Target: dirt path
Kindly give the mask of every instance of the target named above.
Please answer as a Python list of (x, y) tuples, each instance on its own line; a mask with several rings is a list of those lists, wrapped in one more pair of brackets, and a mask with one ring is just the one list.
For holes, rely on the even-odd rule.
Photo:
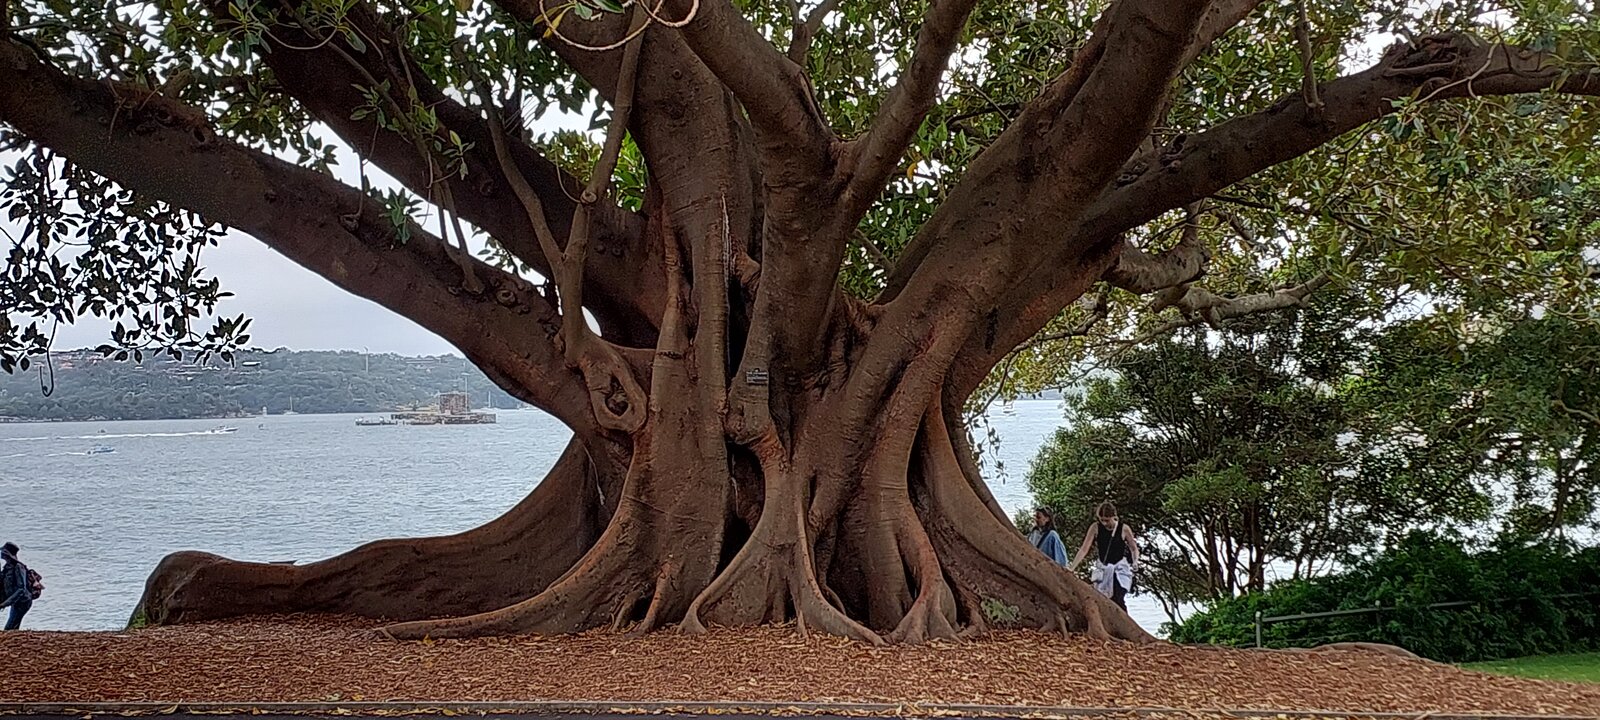
[(0, 666), (9, 669), (0, 685), (0, 702), (142, 701), (171, 702), (454, 700), (499, 700), (919, 702), (1040, 706), (1218, 708), (1292, 710), (1600, 715), (1600, 686), (1499, 677), (1366, 652), (1303, 653), (1206, 649), (1163, 645), (1140, 647), (1011, 631), (968, 643), (876, 648), (832, 638), (801, 639), (788, 629), (718, 630), (697, 639), (663, 631), (633, 641), (610, 635), (402, 643), (377, 638), (358, 621), (298, 617), (115, 633), (5, 633), (0, 636)]

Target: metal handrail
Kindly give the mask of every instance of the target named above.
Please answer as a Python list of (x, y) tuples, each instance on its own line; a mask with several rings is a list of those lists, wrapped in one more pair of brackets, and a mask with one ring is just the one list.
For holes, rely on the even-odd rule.
[[(1265, 625), (1283, 622), (1362, 615), (1386, 611), (1407, 610), (1425, 610), (1466, 607), (1486, 603), (1530, 600), (1535, 598), (1524, 597), (1522, 598), (1497, 598), (1485, 600), (1450, 601), (1418, 606), (1403, 606), (1399, 605), (1383, 606), (1380, 602), (1369, 608), (1361, 608), (1289, 615), (1265, 616), (1261, 610), (1256, 610), (1254, 624), (1256, 648), (1263, 647), (1263, 629)], [(1594, 596), (1600, 595), (1600, 591), (1582, 593), (1567, 593), (1543, 596), (1550, 599), (1561, 599)]]

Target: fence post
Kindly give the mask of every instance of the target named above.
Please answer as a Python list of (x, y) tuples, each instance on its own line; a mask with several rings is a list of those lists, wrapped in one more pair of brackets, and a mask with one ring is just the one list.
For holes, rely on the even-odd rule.
[(1262, 637), (1263, 621), (1262, 623), (1263, 614), (1261, 610), (1257, 610), (1254, 615), (1255, 645), (1258, 649), (1262, 647)]

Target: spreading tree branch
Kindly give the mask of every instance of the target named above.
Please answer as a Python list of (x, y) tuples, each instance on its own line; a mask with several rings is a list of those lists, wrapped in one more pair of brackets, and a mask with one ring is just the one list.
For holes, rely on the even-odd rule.
[(1159, 325), (1135, 336), (1126, 342), (1130, 345), (1137, 345), (1188, 327), (1204, 324), (1220, 330), (1228, 320), (1304, 306), (1309, 296), (1329, 282), (1330, 278), (1327, 272), (1320, 272), (1310, 279), (1302, 283), (1265, 292), (1231, 298), (1220, 296), (1200, 287), (1190, 287), (1181, 296), (1171, 299), (1159, 299), (1151, 307), (1152, 312), (1159, 312), (1169, 307), (1177, 309), (1181, 317)]
[(1200, 23), (1195, 39), (1185, 57), (1184, 66), (1190, 64), (1230, 30), (1242, 22), (1266, 0), (1215, 0), (1210, 5)]
[(1083, 319), (1066, 330), (1036, 336), (1012, 352), (1018, 352), (1047, 343), (1087, 336), (1102, 322), (1109, 316), (1110, 306), (1110, 293), (1108, 289), (1104, 289), (1092, 296), (1085, 295), (1080, 303), (1087, 313)]
[(894, 263), (882, 249), (869, 237), (864, 232), (856, 231), (853, 235), (855, 242), (862, 247), (867, 254), (886, 274), (893, 272)]
[(791, 13), (793, 17), (793, 27), (790, 45), (787, 54), (790, 61), (802, 67), (806, 65), (806, 59), (815, 38), (827, 16), (839, 6), (841, 0), (825, 0), (802, 19), (799, 0), (790, 0)]
[(1519, 94), (1549, 90), (1600, 97), (1600, 67), (1566, 62), (1558, 56), (1499, 44), (1488, 44), (1466, 34), (1435, 35), (1392, 47), (1374, 68), (1321, 85), (1320, 97), (1324, 105), (1319, 114), (1306, 105), (1302, 94), (1286, 97), (1267, 110), (1233, 119), (1200, 133), (1175, 139), (1171, 145), (1129, 161), (1119, 186), (1097, 202), (1083, 228), (1092, 237), (1111, 238), (1173, 209), (1205, 198), (1256, 173), (1306, 153), (1370, 121), (1409, 107), (1407, 100), (1430, 101), (1479, 96)]
[[(1594, 65), (1570, 63), (1554, 55), (1501, 45), (1486, 44), (1467, 34), (1430, 36), (1392, 47), (1375, 67), (1319, 86), (1324, 108), (1314, 113), (1299, 92), (1284, 98), (1267, 110), (1230, 120), (1198, 134), (1175, 138), (1170, 144), (1136, 156), (1125, 165), (1120, 180), (1089, 208), (1073, 231), (1056, 234), (1064, 238), (1052, 256), (1028, 282), (1019, 283), (998, 312), (1005, 320), (992, 334), (1009, 347), (1026, 341), (1081, 292), (1059, 269), (1107, 256), (1114, 265), (1123, 234), (1172, 210), (1204, 199), (1261, 171), (1304, 154), (1368, 122), (1420, 102), (1476, 96), (1530, 93), (1551, 90), (1592, 96), (1600, 94), (1600, 73)], [(991, 346), (972, 341), (963, 351), (950, 380), (954, 391), (967, 391), (981, 383), (984, 375), (1003, 357)], [(908, 273), (902, 257), (899, 275)]]
[[(401, 43), (364, 1), (349, 8), (343, 20), (366, 41), (359, 52), (344, 36), (320, 39), (297, 24), (270, 24), (269, 50), (260, 54), (281, 86), (317, 119), (330, 127), (359, 154), (421, 196), (445, 200), (444, 189), (453, 213), (485, 231), (512, 255), (548, 277), (552, 272), (515, 197), (506, 191), (509, 181), (491, 150), (490, 130), (482, 115), (446, 95), (416, 67)], [(596, 224), (592, 235), (609, 248), (626, 249), (622, 254), (594, 253), (588, 261), (593, 311), (603, 328), (650, 324), (659, 309), (660, 276), (637, 261), (643, 252), (643, 218), (608, 201), (595, 209)], [(443, 179), (437, 166), (418, 154), (414, 140), (380, 125), (375, 115), (356, 112), (370, 103), (364, 92), (380, 82), (388, 82), (390, 96), (404, 98), (415, 88), (418, 103), (431, 109), (439, 119), (441, 135), (454, 130), (469, 148), (464, 157), (468, 173)], [(557, 245), (565, 245), (576, 204), (571, 196), (580, 183), (517, 138), (509, 148), (519, 171), (542, 199)], [(212, 9), (220, 22), (232, 22), (225, 2), (213, 0)]]
[(924, 119), (934, 106), (942, 77), (968, 18), (976, 5), (978, 0), (935, 0), (930, 6), (919, 30), (910, 61), (897, 83), (884, 99), (865, 134), (848, 145), (848, 153), (853, 170), (845, 192), (846, 218), (852, 225), (869, 208), (898, 166), (902, 157)]
[(201, 112), (139, 87), (70, 77), (43, 63), (20, 43), (0, 39), (0, 64), (9, 79), (0, 89), (0, 120), (14, 127), (29, 140), (127, 188), (254, 236), (276, 251), (347, 290), (410, 318), (454, 344), (506, 391), (553, 414), (580, 433), (594, 430), (583, 385), (576, 374), (564, 370), (546, 328), (557, 321), (554, 311), (524, 280), (477, 261), (474, 269), (490, 291), (480, 296), (460, 292), (465, 277), (445, 241), (412, 224), (392, 225), (380, 204), (360, 191), (312, 169), (302, 168), (219, 137)]
[(1117, 262), (1102, 277), (1112, 285), (1136, 294), (1146, 294), (1178, 288), (1184, 288), (1205, 274), (1211, 256), (1199, 239), (1201, 203), (1190, 206), (1181, 230), (1180, 240), (1173, 248), (1158, 254), (1151, 254), (1129, 244), (1122, 250)]

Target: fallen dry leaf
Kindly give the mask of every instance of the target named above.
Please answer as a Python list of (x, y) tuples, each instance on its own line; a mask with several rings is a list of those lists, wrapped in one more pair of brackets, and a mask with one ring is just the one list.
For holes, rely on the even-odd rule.
[(1364, 652), (1302, 653), (1109, 643), (1035, 632), (999, 632), (965, 643), (876, 648), (815, 634), (802, 642), (792, 628), (718, 629), (694, 638), (667, 631), (630, 640), (604, 631), (574, 636), (400, 642), (378, 638), (367, 620), (293, 616), (108, 633), (17, 632), (0, 634), (0, 666), (23, 668), (0, 683), (0, 702), (282, 702), (353, 698), (416, 701), (762, 702), (865, 702), (893, 704), (928, 715), (927, 704), (945, 704), (1160, 708), (1175, 719), (1194, 720), (1193, 709), (1212, 719), (1218, 709), (1293, 711), (1594, 715), (1600, 712), (1600, 687), (1473, 674), (1453, 667)]

